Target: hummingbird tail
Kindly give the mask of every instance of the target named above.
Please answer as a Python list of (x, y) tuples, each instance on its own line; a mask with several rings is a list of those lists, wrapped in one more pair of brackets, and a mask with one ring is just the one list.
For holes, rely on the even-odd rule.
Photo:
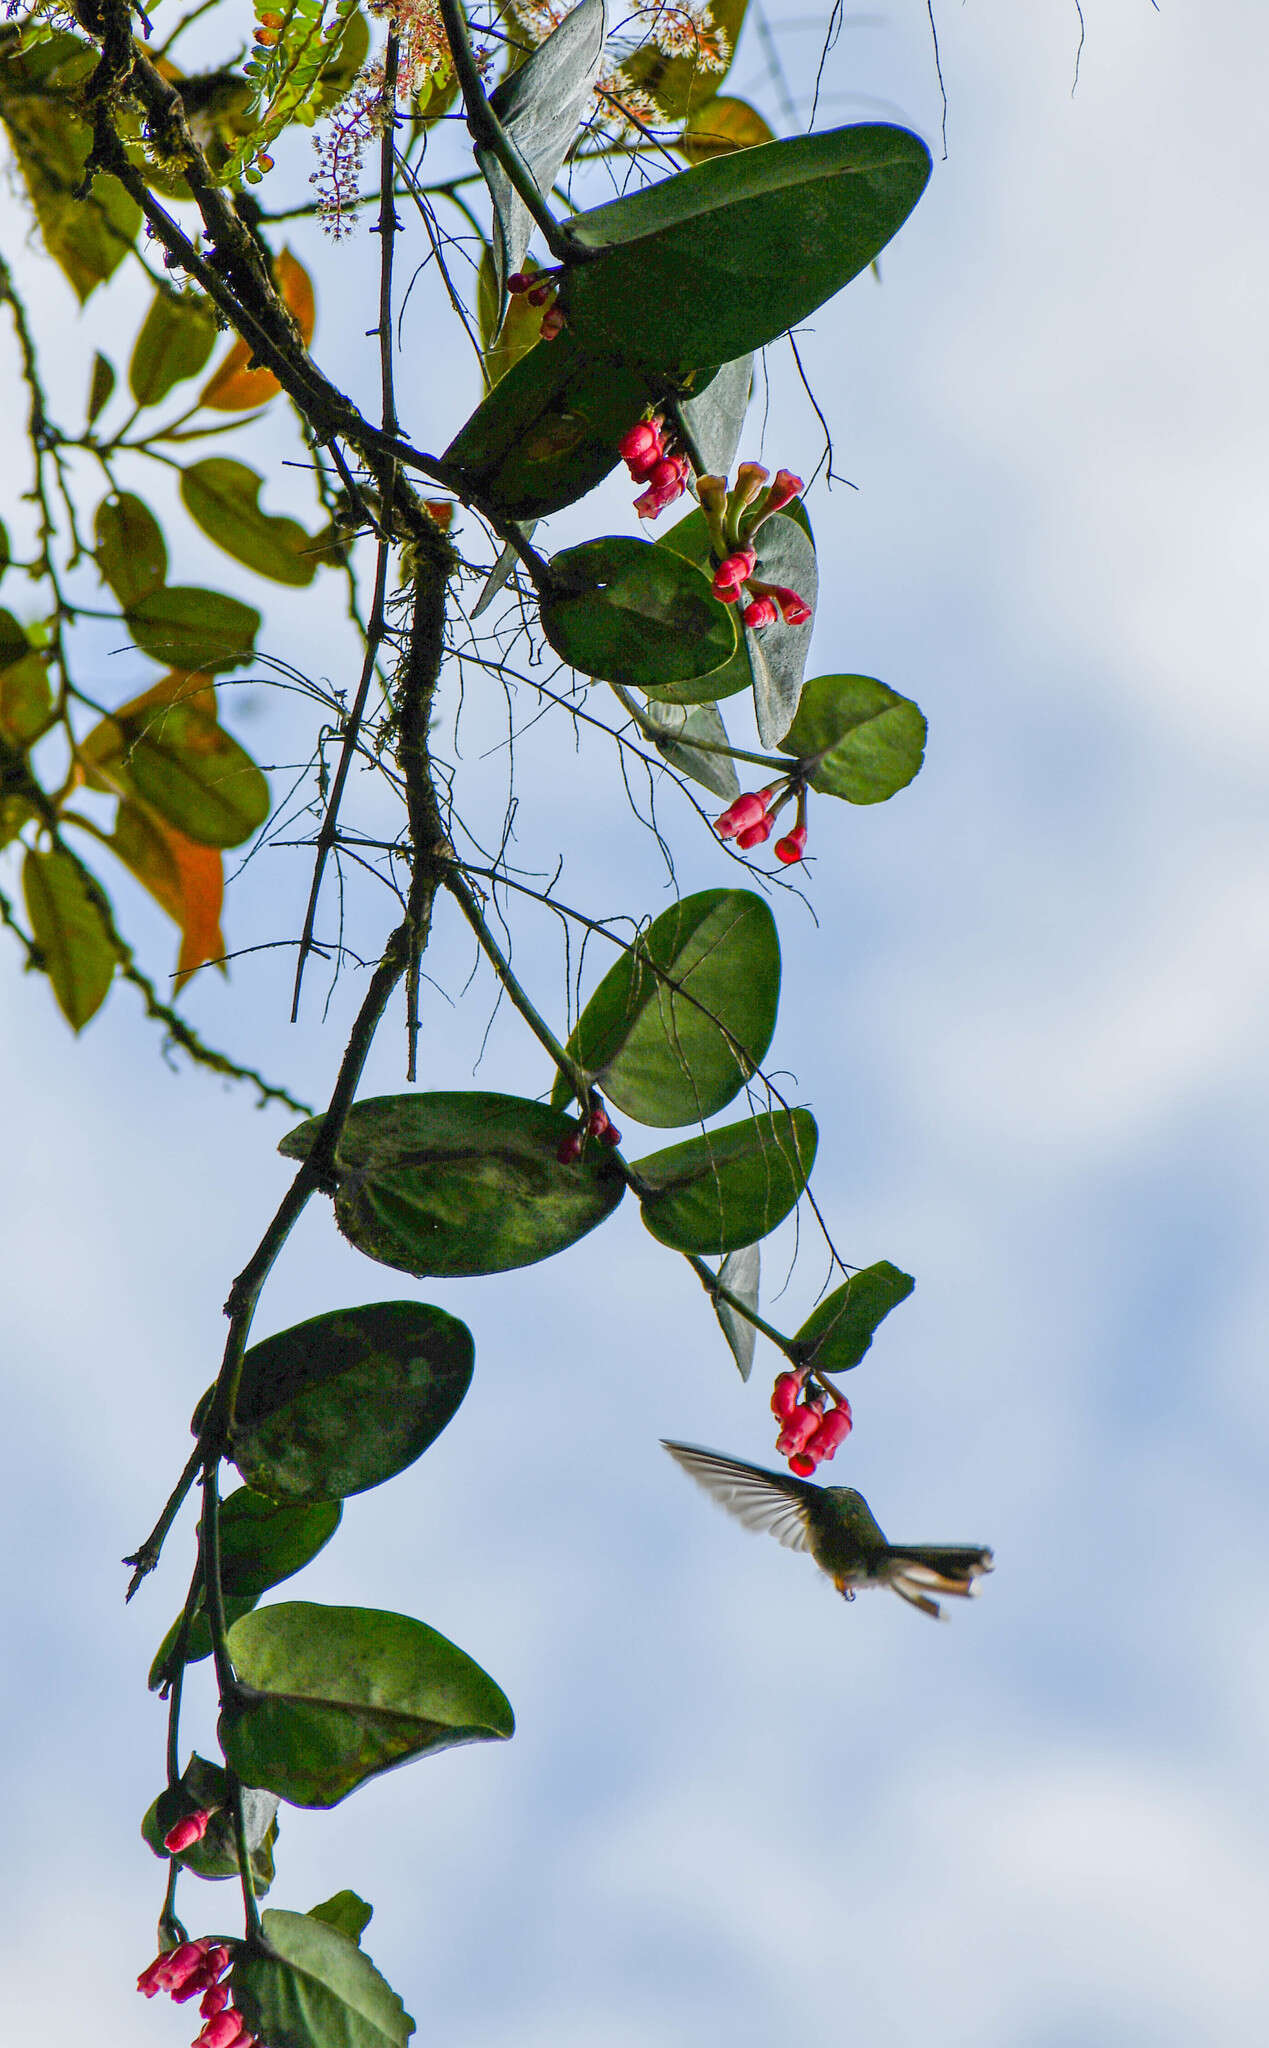
[(907, 1601), (936, 1619), (945, 1619), (937, 1602), (929, 1595), (936, 1593), (946, 1596), (969, 1597), (977, 1592), (977, 1578), (994, 1567), (991, 1550), (948, 1546), (888, 1546), (882, 1575), (887, 1583)]

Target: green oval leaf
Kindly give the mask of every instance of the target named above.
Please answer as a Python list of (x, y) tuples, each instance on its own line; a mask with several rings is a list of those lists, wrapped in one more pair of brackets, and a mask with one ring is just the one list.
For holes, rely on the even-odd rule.
[(138, 645), (149, 657), (165, 665), (191, 673), (228, 671), (251, 661), (261, 616), (256, 610), (223, 593), (195, 587), (168, 586), (125, 608), (127, 623)]
[(915, 1280), (886, 1260), (852, 1274), (851, 1278), (819, 1304), (796, 1335), (805, 1362), (836, 1374), (857, 1366), (869, 1348), (877, 1327), (889, 1312), (913, 1292)]
[(871, 677), (836, 675), (814, 679), (804, 686), (796, 718), (783, 740), (783, 750), (804, 762), (817, 761), (810, 778), (810, 787), (860, 805), (886, 800), (913, 780), (922, 765), (927, 729), (925, 718), (915, 704)]
[[(731, 1295), (756, 1313), (758, 1307), (761, 1266), (760, 1244), (754, 1243), (728, 1255), (721, 1264), (717, 1278)], [(727, 1302), (715, 1297), (713, 1304), (718, 1321), (736, 1362), (742, 1381), (748, 1381), (752, 1369), (757, 1333), (754, 1325)]]
[[(221, 1581), (229, 1624), (243, 1616), (266, 1591), (298, 1572), (322, 1550), (338, 1527), (343, 1510), (338, 1501), (325, 1499), (311, 1504), (281, 1503), (245, 1486), (228, 1495), (220, 1507)], [(210, 1631), (201, 1597), (186, 1633), (181, 1662), (199, 1662), (211, 1653)], [(178, 1615), (155, 1656), (149, 1676), (149, 1689), (157, 1690), (174, 1676), (173, 1661), (183, 1618)]]
[(550, 343), (537, 343), (505, 372), (448, 447), (445, 459), (464, 470), (474, 486), (505, 517), (521, 521), (548, 516), (586, 495), (618, 464), (618, 440), (642, 415), (655, 393), (645, 373), (610, 359), (596, 360), (584, 353), (567, 330)]
[(352, 1890), (344, 1889), (310, 1909), (306, 1917), (324, 1922), (334, 1927), (348, 1939), (357, 1944), (373, 1916), (373, 1907)]
[(727, 753), (710, 750), (728, 745), (725, 727), (715, 704), (688, 706), (648, 698), (644, 716), (652, 729), (653, 741), (662, 757), (682, 774), (694, 780), (722, 799), (730, 799), (739, 793), (739, 783), (734, 762)]
[(160, 285), (144, 319), (133, 350), (129, 368), (129, 382), (133, 397), (143, 407), (159, 403), (176, 384), (201, 372), (210, 358), (219, 332), (211, 305), (200, 293), (179, 293)]
[[(163, 1838), (178, 1821), (198, 1811), (210, 1811), (212, 1816), (203, 1838), (174, 1859), (186, 1870), (203, 1879), (215, 1881), (238, 1877), (240, 1867), (230, 1801), (230, 1782), (224, 1769), (195, 1754), (176, 1787), (165, 1788), (148, 1810), (141, 1824), (142, 1837), (157, 1856), (170, 1860)], [(274, 1794), (245, 1786), (242, 1791), (244, 1829), (256, 1892), (266, 1893), (273, 1882), (278, 1800)]]
[[(490, 103), (544, 197), (549, 194), (573, 142), (601, 64), (606, 28), (604, 0), (580, 0), (549, 34), (490, 95)], [(507, 276), (521, 269), (532, 227), (530, 212), (492, 153), (478, 146), (474, 153), (490, 191), (494, 213), (494, 257), (497, 294), (501, 300)]]
[(411, 1618), (391, 1612), (294, 1602), (258, 1609), (234, 1624), (227, 1642), (244, 1694), (226, 1704), (220, 1723), (221, 1744), (229, 1764), (245, 1782), (265, 1786), (290, 1803), (307, 1807), (332, 1807), (369, 1778), (418, 1757), (469, 1742), (511, 1736), (515, 1719), (502, 1691), (472, 1659), (436, 1631)]
[(815, 1157), (817, 1130), (810, 1113), (802, 1108), (762, 1115), (706, 1134), (636, 1162), (633, 1169), (644, 1186), (641, 1198), (643, 1222), (654, 1236), (677, 1250), (715, 1256), (740, 1249), (764, 1237), (791, 1211), (806, 1185)]
[(133, 493), (121, 493), (100, 502), (95, 517), (96, 559), (101, 573), (125, 612), (162, 588), (166, 580), (168, 559), (162, 528), (148, 507)]
[[(568, 1050), (614, 1104), (648, 1126), (665, 1127), (701, 1121), (730, 1103), (756, 1072), (770, 1044), (775, 1025), (780, 985), (780, 952), (775, 923), (768, 905), (751, 891), (710, 890), (687, 897), (662, 914), (599, 983), (570, 1038)], [(569, 1099), (568, 1083), (557, 1079), (552, 1099), (559, 1106)]]
[(247, 1483), (279, 1501), (333, 1500), (377, 1486), (411, 1465), (448, 1425), (469, 1388), (475, 1354), (467, 1326), (439, 1308), (400, 1300), (341, 1310), (309, 1320), (253, 1346), (245, 1355), (230, 1452)]
[[(53, 701), (46, 654), (33, 650), (13, 661), (4, 661), (5, 649), (0, 645), (0, 739), (21, 752), (29, 748), (52, 721)], [(4, 633), (9, 614), (0, 612), (0, 638)]]
[(228, 1981), (250, 2031), (271, 2048), (404, 2048), (416, 2027), (402, 2003), (360, 1947), (339, 1928), (313, 1916), (268, 1909), (262, 1921), (267, 1953), (240, 1948)]
[(171, 825), (202, 846), (231, 847), (245, 842), (269, 816), (268, 784), (259, 768), (198, 698), (192, 696), (152, 710), (140, 718), (116, 718), (124, 738), (126, 765), (137, 794)]
[(541, 601), (542, 629), (553, 650), (581, 674), (631, 687), (653, 688), (683, 677), (706, 675), (729, 660), (737, 643), (732, 610), (715, 599), (705, 575), (672, 551), (629, 536), (596, 539), (564, 551), (552, 559), (553, 591)]
[(873, 262), (910, 213), (929, 179), (931, 161), (925, 145), (906, 129), (868, 123), (770, 143), (721, 156), (571, 219), (567, 229), (579, 244), (604, 253), (569, 270), (560, 300), (581, 345), (673, 374), (759, 349), (799, 323)]
[(102, 910), (103, 891), (74, 856), (62, 849), (28, 851), (25, 857), (22, 876), (24, 896), (33, 934), (60, 1009), (77, 1033), (101, 1007), (112, 980), (117, 957)]
[[(620, 1170), (604, 1147), (590, 1146), (580, 1161), (563, 1166), (555, 1154), (576, 1125), (542, 1103), (499, 1094), (465, 1092), (387, 1096), (353, 1104), (336, 1147), (335, 1215), (340, 1229), (366, 1256), (420, 1277), (472, 1275), (513, 1269), (552, 1256), (585, 1235), (609, 1215), (625, 1192)], [(277, 1149), (290, 1158), (306, 1157), (322, 1126), (317, 1118), (288, 1133)]]
[(725, 475), (730, 471), (737, 452), (753, 386), (753, 356), (747, 355), (721, 366), (697, 394), (678, 401), (678, 411), (699, 459), (697, 467), (705, 474)]
[(110, 399), (116, 384), (116, 373), (110, 361), (101, 352), (94, 352), (86, 417), (86, 427), (91, 428)]
[(257, 503), (264, 478), (246, 465), (226, 457), (210, 457), (183, 470), (179, 487), (184, 505), (199, 528), (229, 555), (261, 575), (291, 586), (308, 586), (312, 581), (319, 563), (314, 538), (293, 518), (265, 513)]

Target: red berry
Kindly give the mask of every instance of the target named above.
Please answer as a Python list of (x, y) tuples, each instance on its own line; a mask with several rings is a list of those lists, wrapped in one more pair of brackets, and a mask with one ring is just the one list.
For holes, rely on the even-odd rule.
[(773, 829), (771, 820), (763, 816), (761, 820), (737, 834), (736, 843), (739, 849), (746, 851), (757, 845), (764, 843)]
[(777, 841), (773, 849), (776, 859), (785, 864), (794, 864), (802, 859), (808, 835), (806, 826), (796, 826), (789, 834)]
[(590, 1111), (587, 1121), (587, 1130), (590, 1136), (597, 1139), (602, 1139), (609, 1128), (609, 1120), (603, 1108), (596, 1107)]
[(531, 276), (519, 271), (508, 276), (506, 287), (509, 294), (515, 295), (527, 292), (532, 288), (533, 280)]
[(575, 1130), (567, 1135), (560, 1143), (557, 1149), (557, 1159), (562, 1165), (576, 1162), (581, 1156), (583, 1148), (583, 1137), (580, 1130)]
[(603, 1142), (613, 1149), (619, 1146), (622, 1140), (622, 1133), (616, 1126), (609, 1122), (603, 1136)]

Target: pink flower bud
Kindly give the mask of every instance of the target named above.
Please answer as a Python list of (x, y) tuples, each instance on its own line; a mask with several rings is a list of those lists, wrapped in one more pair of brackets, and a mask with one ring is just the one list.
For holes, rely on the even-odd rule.
[(738, 796), (715, 823), (715, 829), (722, 838), (733, 837), (765, 818), (767, 803), (765, 792), (749, 792)]
[(153, 1997), (161, 1990), (166, 1988), (167, 1971), (172, 1950), (161, 1954), (141, 1972), (137, 1981), (137, 1989), (148, 1999)]
[(791, 625), (799, 625), (806, 622), (812, 615), (811, 607), (791, 588), (780, 586), (770, 586), (771, 594), (779, 608), (785, 623)]
[(575, 1130), (567, 1135), (560, 1143), (557, 1149), (557, 1159), (562, 1165), (576, 1162), (581, 1156), (583, 1148), (583, 1137), (581, 1131)]
[(806, 1452), (817, 1460), (831, 1460), (839, 1446), (851, 1432), (853, 1424), (849, 1403), (844, 1400), (824, 1417), (814, 1434), (805, 1445)]
[(212, 1816), (209, 1810), (200, 1810), (177, 1821), (164, 1836), (164, 1847), (173, 1855), (180, 1854), (204, 1838)]
[(770, 1406), (773, 1414), (786, 1424), (791, 1418), (797, 1405), (805, 1378), (805, 1371), (790, 1371), (779, 1373), (775, 1379)]
[[(204, 1942), (186, 1942), (162, 1955), (142, 1976), (152, 1981), (152, 1988), (144, 1990), (147, 1997), (152, 1996), (155, 1990), (178, 1991), (196, 1971), (202, 1970), (208, 1945)], [(144, 1989), (143, 1983), (139, 1979), (137, 1988)]]
[(783, 864), (794, 864), (801, 861), (807, 841), (808, 833), (805, 825), (798, 825), (788, 834), (777, 841), (773, 849), (776, 859)]
[(232, 2008), (216, 2015), (207, 2022), (194, 2041), (193, 2048), (232, 2048), (246, 2030), (240, 2013)]
[(713, 584), (714, 594), (722, 597), (726, 591), (732, 594), (724, 600), (734, 602), (739, 588), (753, 572), (756, 565), (756, 558), (752, 550), (742, 550), (728, 555), (714, 571)]
[(770, 598), (762, 597), (754, 600), (745, 607), (743, 618), (745, 626), (752, 630), (760, 630), (776, 622), (778, 614), (775, 603)]
[(587, 1130), (590, 1136), (596, 1139), (603, 1139), (609, 1128), (609, 1120), (603, 1108), (595, 1108), (590, 1113), (587, 1120)]
[(223, 1983), (215, 1983), (205, 1991), (200, 2006), (200, 2014), (205, 2020), (214, 2017), (225, 2009), (230, 2004), (230, 1990), (228, 1985)]
[(543, 316), (540, 328), (540, 338), (547, 342), (553, 341), (563, 330), (566, 324), (564, 313), (557, 307), (551, 307)]
[(816, 1459), (807, 1453), (797, 1453), (789, 1459), (790, 1470), (799, 1477), (808, 1477), (813, 1474), (816, 1466)]

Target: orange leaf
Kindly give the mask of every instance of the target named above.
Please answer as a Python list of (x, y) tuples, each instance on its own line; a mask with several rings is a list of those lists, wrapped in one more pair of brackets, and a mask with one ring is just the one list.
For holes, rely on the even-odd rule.
[[(201, 406), (228, 411), (247, 410), (267, 402), (282, 389), (272, 372), (264, 368), (250, 368), (252, 350), (244, 340), (236, 340), (199, 395)], [(275, 281), (281, 296), (296, 321), (305, 348), (311, 344), (315, 327), (315, 296), (310, 276), (288, 247), (282, 250), (275, 262)]]
[(223, 894), (223, 862), (219, 850), (197, 844), (143, 806), (133, 801), (121, 801), (111, 844), (117, 856), (182, 931), (175, 986), (178, 991), (201, 966), (210, 962), (222, 962), (225, 948), (220, 923)]

